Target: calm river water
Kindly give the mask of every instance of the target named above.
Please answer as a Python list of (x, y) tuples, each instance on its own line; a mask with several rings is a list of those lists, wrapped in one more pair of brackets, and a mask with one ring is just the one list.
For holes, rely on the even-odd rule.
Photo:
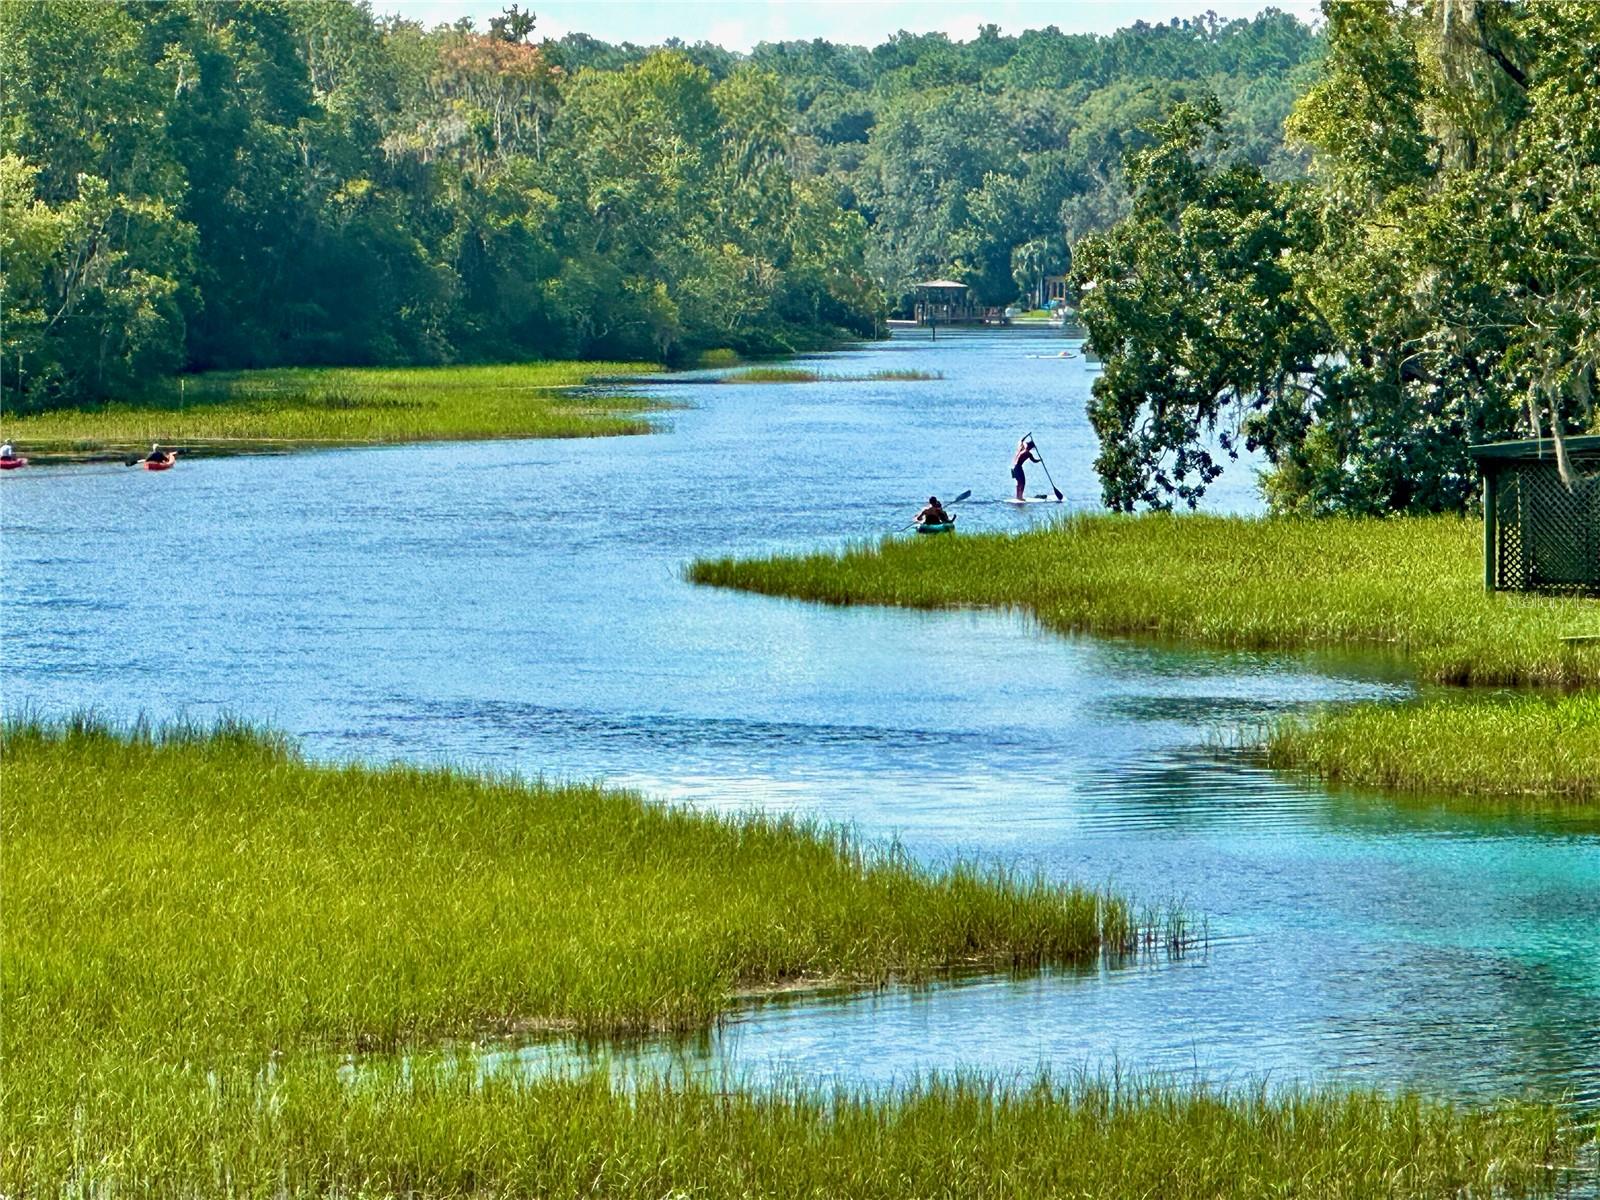
[[(1384, 662), (1198, 651), (1048, 635), (1017, 615), (832, 609), (691, 587), (680, 576), (691, 557), (837, 545), (893, 531), (929, 493), (975, 489), (967, 526), (1011, 529), (1052, 514), (1054, 506), (1006, 507), (1008, 453), (1029, 428), (1073, 506), (1097, 502), (1084, 361), (1053, 359), (1060, 336), (1018, 332), (903, 338), (828, 357), (829, 371), (914, 367), (944, 372), (942, 382), (657, 388), (692, 407), (667, 415), (657, 437), (493, 443), (190, 462), (165, 476), (112, 468), (28, 469), (1, 480), (5, 706), (56, 715), (87, 707), (116, 718), (239, 714), (295, 733), (314, 756), (445, 761), (638, 785), (659, 796), (722, 808), (792, 810), (845, 822), (932, 861), (975, 854), (1185, 905), (1209, 921), (1211, 946), (1180, 960), (763, 1004), (688, 1045), (623, 1048), (617, 1054), (737, 1075), (880, 1083), (930, 1069), (1153, 1069), (1221, 1081), (1353, 1081), (1467, 1097), (1526, 1091), (1600, 1101), (1600, 821), (1572, 816), (1483, 816), (1330, 793), (1204, 753), (1213, 732), (1313, 702), (1407, 695), (1408, 674)], [(1237, 466), (1212, 492), (1210, 508), (1248, 512), (1257, 505), (1250, 469)]]

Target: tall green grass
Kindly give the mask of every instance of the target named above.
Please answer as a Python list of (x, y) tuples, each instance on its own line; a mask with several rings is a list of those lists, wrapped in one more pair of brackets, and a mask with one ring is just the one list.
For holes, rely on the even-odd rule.
[(358, 1081), (340, 1078), (333, 1065), (295, 1059), (250, 1074), (132, 1068), (132, 1078), (103, 1080), (115, 1107), (88, 1106), (65, 1127), (12, 1127), (13, 1151), (0, 1166), (0, 1186), (9, 1195), (139, 1195), (273, 1197), (832, 1197), (871, 1198), (1056, 1196), (1078, 1198), (1192, 1200), (1263, 1196), (1408, 1199), (1581, 1195), (1594, 1170), (1577, 1164), (1586, 1135), (1551, 1105), (1511, 1102), (1476, 1112), (1410, 1097), (1314, 1092), (1277, 1096), (1086, 1080), (1009, 1085), (976, 1078), (925, 1079), (889, 1097), (797, 1087), (757, 1095), (695, 1083), (646, 1082), (626, 1091), (599, 1077), (529, 1080), (501, 1070), (481, 1079), (469, 1061), (363, 1065)]
[(1481, 525), (1467, 518), (1281, 520), (1159, 515), (1075, 516), (1029, 534), (887, 541), (841, 554), (694, 562), (688, 574), (697, 582), (837, 604), (873, 603), (925, 608), (982, 605), (1027, 609), (1053, 629), (1174, 639), (1212, 646), (1279, 649), (1363, 647), (1409, 656), (1425, 679), (1452, 684), (1581, 686), (1600, 683), (1600, 645), (1562, 642), (1563, 636), (1600, 633), (1600, 601), (1484, 593), (1481, 570)]
[(4, 729), (0, 841), (5, 949), (0, 974), (0, 1195), (29, 1196), (969, 1195), (1224, 1196), (1266, 1190), (1352, 1196), (1517, 1193), (1565, 1181), (1583, 1136), (1554, 1105), (1515, 1104), (1469, 1113), (1406, 1096), (1218, 1094), (1088, 1080), (1008, 1088), (984, 1079), (927, 1080), (887, 1097), (799, 1088), (749, 1094), (704, 1084), (486, 1074), (471, 1047), (442, 1041), (556, 1026), (598, 1032), (703, 1026), (742, 988), (791, 980), (915, 978), (952, 963), (1026, 964), (1076, 959), (1139, 939), (1128, 905), (1100, 894), (961, 867), (934, 873), (830, 831), (786, 820), (717, 817), (653, 806), (625, 793), (418, 769), (310, 766), (281, 741), (241, 726), (117, 732), (81, 719), (60, 727), (13, 721)]
[(634, 795), (585, 786), (552, 786), (415, 768), (310, 766), (279, 742), (241, 729), (125, 736), (81, 722), (76, 728), (14, 723), (5, 733), (4, 873), (6, 877), (5, 1032), (93, 1039), (112, 1031), (153, 1047), (274, 1049), (301, 1043), (390, 1047), (420, 1038), (536, 1023), (596, 1032), (698, 1028), (727, 1008), (737, 990), (810, 979), (876, 982), (971, 963), (1007, 966), (1074, 961), (1136, 939), (1135, 914), (1119, 898), (962, 864), (936, 874), (832, 830), (786, 819), (726, 818), (649, 804)]
[(1600, 691), (1591, 690), (1563, 696), (1501, 695), (1400, 705), (1365, 704), (1281, 721), (1269, 729), (1264, 743), (1267, 762), (1276, 767), (1309, 771), (1337, 783), (1360, 787), (1469, 796), (1534, 795), (1580, 802), (1600, 801)]
[[(746, 991), (793, 983), (919, 979), (955, 965), (1019, 966), (1081, 960), (1107, 949), (1135, 949), (1143, 935), (1129, 906), (1111, 895), (966, 866), (924, 871), (893, 850), (876, 852), (843, 833), (786, 819), (712, 816), (647, 804), (634, 794), (409, 768), (310, 765), (282, 741), (239, 726), (117, 732), (81, 719), (59, 727), (18, 720), (4, 727), (0, 840), (5, 952), (0, 964), (0, 1111), (6, 1128), (0, 1194), (46, 1193), (101, 1177), (137, 1192), (164, 1179), (162, 1162), (225, 1166), (204, 1146), (293, 1133), (272, 1115), (298, 1095), (281, 1071), (331, 1084), (315, 1065), (343, 1053), (395, 1050), (442, 1040), (557, 1028), (593, 1033), (702, 1028)], [(421, 1103), (394, 1119), (410, 1130), (442, 1115)], [(268, 1076), (291, 1090), (260, 1092)], [(303, 1165), (315, 1172), (321, 1147)]]
[(638, 414), (653, 406), (642, 398), (573, 390), (598, 376), (616, 377), (655, 370), (648, 365), (592, 362), (546, 362), (514, 365), (411, 368), (291, 368), (215, 373), (174, 379), (144, 395), (90, 409), (62, 410), (27, 416), (4, 415), (0, 434), (26, 450), (60, 450), (207, 443), (224, 450), (228, 442), (265, 442), (354, 444), (521, 437), (590, 436), (649, 432), (650, 423)]

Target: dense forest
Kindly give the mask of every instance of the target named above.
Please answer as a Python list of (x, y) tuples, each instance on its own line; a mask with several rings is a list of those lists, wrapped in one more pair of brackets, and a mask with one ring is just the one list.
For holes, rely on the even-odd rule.
[(1114, 230), (1077, 247), (1081, 313), (1107, 363), (1091, 405), (1106, 503), (1120, 509), (1195, 501), (1238, 448), (1260, 449), (1268, 461), (1266, 496), (1278, 511), (1379, 513), (1462, 509), (1472, 504), (1479, 484), (1468, 445), (1517, 436), (1548, 436), (1571, 483), (1565, 435), (1596, 428), (1594, 398), (1600, 359), (1600, 3), (1590, 0), (1520, 5), (1428, 0), (1327, 6), (1326, 61), (1287, 121), (1288, 140), (1312, 153), (1309, 177), (1275, 181), (1228, 146), (1227, 114), (1214, 102), (1178, 104), (1158, 131), (1158, 142), (1131, 155), (1132, 211)]
[(1108, 37), (1035, 30), (1012, 38), (988, 27), (972, 42), (904, 33), (873, 49), (815, 41), (766, 44), (740, 55), (710, 45), (614, 46), (580, 35), (540, 40), (533, 15), (513, 6), (480, 30), (469, 22), (429, 29), (338, 0), (194, 0), (117, 4), (83, 0), (37, 0), (0, 7), (4, 100), (0, 145), (4, 405), (16, 410), (122, 395), (172, 370), (310, 363), (422, 363), (542, 357), (634, 357), (683, 362), (707, 347), (779, 352), (844, 332), (871, 336), (919, 277), (954, 273), (992, 304), (1035, 293), (1042, 278), (1070, 268), (1073, 244), (1130, 211), (1123, 160), (1173, 104), (1215, 97), (1231, 147), (1267, 181), (1299, 176), (1305, 160), (1282, 146), (1282, 122), (1320, 55), (1321, 39), (1295, 19), (1270, 10), (1253, 21), (1141, 24)]
[[(776, 76), (791, 107), (797, 169), (830, 182), (843, 205), (861, 213), (868, 225), (868, 266), (893, 306), (903, 309), (911, 283), (936, 275), (951, 275), (971, 284), (984, 304), (1001, 304), (1030, 295), (1042, 275), (1066, 272), (1072, 243), (1124, 215), (1128, 205), (1122, 162), (1127, 151), (1149, 142), (1147, 128), (1180, 99), (1217, 96), (1232, 147), (1273, 179), (1303, 174), (1304, 156), (1283, 148), (1282, 127), (1295, 96), (1308, 85), (1322, 42), (1309, 28), (1282, 12), (1268, 9), (1253, 21), (1205, 19), (1134, 25), (1110, 36), (1064, 34), (1054, 26), (1009, 37), (986, 25), (970, 43), (952, 42), (945, 34), (901, 34), (872, 50), (814, 40), (759, 45), (746, 57), (707, 45), (677, 48), (719, 76), (750, 68)], [(545, 52), (567, 70), (624, 68), (649, 52), (633, 46), (608, 46), (580, 34), (545, 43)]]

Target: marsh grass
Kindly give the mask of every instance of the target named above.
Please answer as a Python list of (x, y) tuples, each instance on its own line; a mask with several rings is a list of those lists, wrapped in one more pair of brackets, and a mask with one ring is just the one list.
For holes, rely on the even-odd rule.
[(1426, 680), (1452, 684), (1586, 686), (1600, 684), (1600, 644), (1563, 642), (1562, 637), (1600, 632), (1600, 600), (1484, 593), (1481, 574), (1481, 524), (1465, 517), (1281, 520), (1167, 515), (1080, 515), (1029, 533), (895, 541), (835, 554), (695, 562), (688, 573), (696, 582), (836, 604), (872, 603), (927, 608), (980, 605), (1027, 609), (1052, 629), (1179, 640), (1208, 646), (1265, 649), (1364, 647), (1407, 656)]
[[(952, 966), (1028, 967), (1132, 950), (1161, 934), (1139, 929), (1133, 908), (1111, 895), (970, 865), (924, 870), (894, 848), (874, 849), (837, 830), (784, 818), (714, 816), (649, 804), (632, 794), (579, 785), (556, 786), (435, 769), (308, 765), (283, 740), (240, 725), (114, 730), (83, 717), (58, 725), (15, 719), (4, 727), (0, 862), (5, 882), (5, 955), (0, 964), (0, 1110), (7, 1131), (0, 1194), (46, 1193), (102, 1170), (135, 1192), (182, 1164), (201, 1170), (217, 1137), (299, 1136), (260, 1109), (265, 1078), (272, 1114), (302, 1095), (295, 1087), (341, 1053), (396, 1051), (441, 1040), (559, 1029), (591, 1033), (701, 1029), (749, 991), (806, 981), (864, 985), (928, 978)], [(444, 1113), (414, 1096), (367, 1131), (393, 1153)], [(536, 1090), (513, 1100), (541, 1137), (560, 1125)], [(321, 1125), (335, 1159), (347, 1135)], [(485, 1102), (451, 1095), (451, 1107)]]
[(796, 1086), (760, 1093), (728, 1091), (706, 1084), (645, 1081), (626, 1089), (599, 1077), (530, 1079), (443, 1058), (367, 1068), (354, 1084), (329, 1064), (293, 1059), (252, 1077), (241, 1071), (201, 1081), (197, 1070), (136, 1070), (142, 1089), (107, 1080), (123, 1103), (109, 1114), (91, 1105), (65, 1130), (30, 1129), (33, 1144), (0, 1168), (7, 1193), (282, 1196), (792, 1197), (1044, 1196), (1191, 1200), (1270, 1195), (1431, 1200), (1446, 1196), (1576, 1195), (1591, 1170), (1575, 1164), (1586, 1131), (1569, 1125), (1555, 1106), (1512, 1102), (1479, 1111), (1375, 1094), (1216, 1092), (1112, 1079), (1002, 1083), (977, 1077), (925, 1078), (887, 1096)]
[(725, 383), (767, 383), (774, 384), (832, 382), (908, 382), (941, 380), (942, 372), (916, 369), (882, 369), (856, 374), (831, 373), (809, 368), (766, 366), (748, 367), (719, 377), (714, 382)]
[(171, 380), (143, 396), (92, 408), (3, 417), (3, 437), (31, 450), (79, 452), (113, 447), (146, 448), (153, 442), (226, 451), (229, 443), (356, 444), (522, 437), (567, 437), (645, 433), (652, 428), (641, 412), (659, 406), (638, 396), (610, 395), (580, 387), (600, 375), (617, 380), (657, 369), (640, 363), (547, 362), (513, 365), (410, 368), (289, 368), (213, 373)]
[(947, 964), (1071, 962), (1139, 937), (1127, 904), (1100, 894), (963, 866), (935, 873), (831, 830), (789, 820), (705, 815), (651, 805), (628, 793), (409, 768), (311, 766), (283, 741), (240, 724), (117, 731), (79, 718), (58, 726), (15, 720), (4, 728), (5, 807), (0, 812), (6, 954), (0, 964), (0, 1195), (551, 1196), (1016, 1194), (1227, 1196), (1272, 1188), (1342, 1196), (1427, 1196), (1541, 1189), (1565, 1179), (1582, 1138), (1556, 1106), (1512, 1103), (1470, 1113), (1405, 1096), (1222, 1094), (1113, 1080), (1005, 1084), (984, 1078), (924, 1079), (885, 1096), (797, 1087), (746, 1093), (699, 1083), (529, 1076), (486, 1066), (462, 1040), (556, 1027), (602, 1032), (703, 1027), (741, 987), (810, 977), (861, 982), (926, 975)]
[(636, 795), (577, 785), (561, 787), (406, 767), (331, 767), (306, 764), (280, 741), (240, 727), (123, 735), (88, 723), (71, 728), (13, 722), (5, 732), (4, 864), (7, 887), (6, 1026), (99, 1036), (94, 1017), (152, 1044), (193, 1044), (200, 1030), (214, 1030), (231, 1046), (264, 1050), (300, 1043), (389, 1048), (409, 1040), (535, 1021), (594, 1032), (700, 1028), (726, 1008), (736, 989), (808, 979), (874, 983), (973, 962), (1013, 967), (1075, 961), (1138, 938), (1131, 906), (1105, 894), (961, 864), (937, 873), (917, 867), (895, 848), (876, 850), (837, 830), (784, 818), (720, 817), (646, 803)]
[(1338, 784), (1389, 790), (1486, 797), (1525, 795), (1579, 802), (1600, 802), (1600, 691), (1590, 690), (1561, 696), (1505, 694), (1394, 705), (1364, 704), (1281, 720), (1268, 730), (1264, 741), (1265, 760), (1274, 767), (1309, 771)]

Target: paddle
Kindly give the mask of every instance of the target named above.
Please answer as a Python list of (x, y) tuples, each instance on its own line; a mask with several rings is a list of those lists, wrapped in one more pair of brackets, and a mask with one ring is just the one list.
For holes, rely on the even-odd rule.
[(1064, 501), (1064, 496), (1060, 489), (1054, 485), (1053, 480), (1040, 452), (1036, 445), (1032, 443), (1031, 430), (1026, 436), (1034, 455), (1044, 471), (1054, 494), (1054, 499), (1058, 502)]
[[(949, 508), (970, 498), (972, 494), (971, 489), (967, 489), (946, 504), (945, 507)], [(901, 528), (901, 531), (912, 529), (919, 523), (915, 520)]]

